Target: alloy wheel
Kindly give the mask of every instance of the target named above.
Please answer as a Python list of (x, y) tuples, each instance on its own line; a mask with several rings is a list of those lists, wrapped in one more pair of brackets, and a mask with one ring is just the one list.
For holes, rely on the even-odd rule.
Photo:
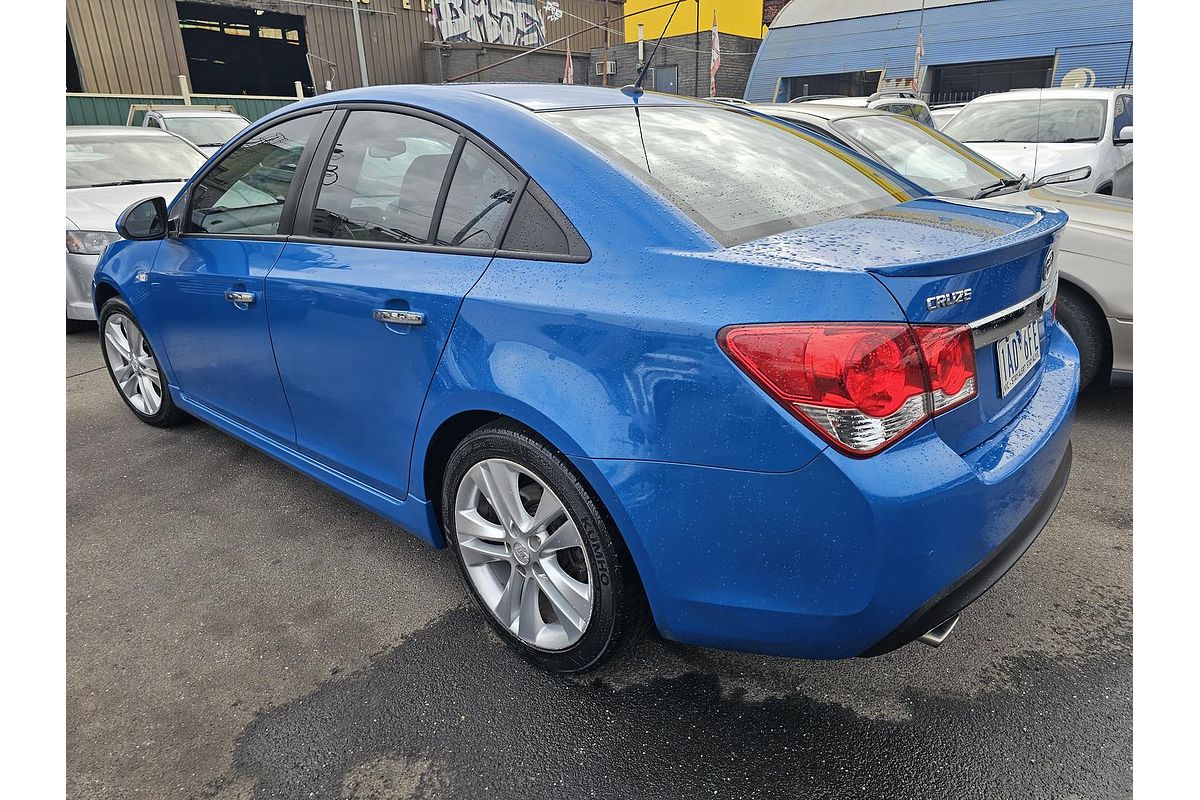
[(544, 481), (519, 464), (503, 459), (484, 459), (468, 469), (456, 491), (454, 519), (458, 549), (472, 585), (487, 608), (503, 626), (524, 643), (543, 650), (564, 650), (583, 637), (592, 613), (593, 589), (587, 552), (576, 523), (559, 498)]
[(110, 314), (104, 324), (104, 344), (110, 368), (120, 390), (133, 408), (146, 416), (154, 416), (162, 406), (162, 384), (158, 365), (141, 331), (131, 319), (122, 313)]

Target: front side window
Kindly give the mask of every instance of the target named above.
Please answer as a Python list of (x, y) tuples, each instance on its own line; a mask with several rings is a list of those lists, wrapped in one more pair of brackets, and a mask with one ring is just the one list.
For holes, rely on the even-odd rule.
[(1133, 125), (1133, 97), (1130, 95), (1118, 95), (1114, 104), (1114, 118), (1113, 139), (1119, 139), (1121, 131), (1125, 127)]
[(440, 221), (436, 244), (447, 246), (492, 249), (497, 248), (519, 186), (518, 181), (506, 170), (474, 144), (467, 142), (457, 165)]
[(943, 129), (946, 134), (964, 143), (1013, 142), (1069, 143), (1098, 141), (1103, 134), (1107, 118), (1106, 101), (1095, 99), (1049, 99), (1026, 98), (1020, 99), (970, 104), (963, 108)]
[(454, 132), (430, 121), (397, 113), (367, 110), (351, 112), (338, 137), (324, 175), (312, 221), (311, 235), (324, 238), (412, 244), (428, 243), (439, 194), (458, 138)]
[(818, 223), (881, 209), (912, 198), (906, 190), (890, 181), (867, 161), (819, 142), (818, 138), (729, 109), (709, 108), (623, 107), (547, 112), (545, 118), (647, 184), (727, 246)]
[(194, 188), (191, 202), (189, 232), (250, 235), (277, 235), (284, 205), (304, 149), (316, 130), (321, 115), (313, 114), (286, 121), (260, 132), (228, 153)]
[(1012, 177), (1000, 168), (955, 146), (930, 130), (911, 121), (880, 115), (843, 118), (831, 124), (838, 133), (874, 154), (878, 159), (915, 183), (937, 194), (974, 194), (978, 189), (995, 183), (998, 179)]

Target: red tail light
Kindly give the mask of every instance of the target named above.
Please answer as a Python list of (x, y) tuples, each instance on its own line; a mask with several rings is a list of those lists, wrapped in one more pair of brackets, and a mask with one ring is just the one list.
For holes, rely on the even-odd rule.
[(730, 358), (781, 405), (843, 452), (863, 457), (883, 450), (935, 414), (969, 400), (976, 392), (974, 349), (969, 329), (957, 326), (911, 326), (900, 323), (808, 323), (733, 326), (720, 330), (717, 341)]

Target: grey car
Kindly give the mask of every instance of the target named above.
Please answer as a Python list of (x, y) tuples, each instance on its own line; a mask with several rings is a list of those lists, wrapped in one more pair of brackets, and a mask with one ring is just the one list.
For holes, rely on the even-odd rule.
[(1054, 185), (1034, 186), (946, 135), (903, 116), (866, 108), (809, 103), (753, 105), (750, 109), (828, 136), (867, 156), (880, 161), (936, 195), (961, 198), (991, 199), (996, 203), (1058, 207), (1068, 213), (1070, 220), (1061, 235), (1058, 252), (1060, 287), (1056, 312), (1081, 352), (1081, 380), (1084, 385), (1105, 370), (1114, 385), (1132, 382), (1133, 305), (1132, 300), (1132, 200), (1082, 192)]
[(68, 330), (81, 329), (96, 319), (91, 292), (92, 279), (100, 256), (106, 246), (119, 238), (114, 225), (119, 214), (136, 201), (155, 196), (173, 197), (181, 186), (206, 160), (204, 154), (187, 140), (161, 130), (115, 126), (69, 126), (66, 130), (66, 317)]

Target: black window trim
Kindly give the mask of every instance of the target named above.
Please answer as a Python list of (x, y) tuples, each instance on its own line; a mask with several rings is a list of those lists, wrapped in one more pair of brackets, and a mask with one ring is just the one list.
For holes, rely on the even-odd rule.
[[(592, 252), (575, 227), (547, 194), (511, 158), (474, 131), (449, 118), (421, 109), (394, 102), (363, 101), (340, 103), (333, 107), (333, 114), (305, 167), (306, 172), (286, 240), (301, 243), (454, 254), (579, 263), (590, 261)], [(428, 243), (400, 243), (342, 239), (313, 236), (311, 226), (324, 169), (347, 118), (352, 111), (380, 111), (406, 115), (438, 124), (459, 136), (441, 186), (431, 225)], [(468, 142), (476, 146), (509, 173), (517, 183), (517, 189), (499, 236), (500, 248), (483, 248), (440, 245), (433, 242), (440, 224), (442, 212), (464, 148)], [(525, 191), (530, 191), (563, 230), (569, 243), (570, 254), (547, 254), (503, 249), (503, 244)]]
[[(236, 142), (220, 160), (204, 166), (191, 181), (186, 192), (180, 195), (172, 207), (170, 216), (174, 221), (180, 238), (228, 239), (262, 241), (287, 241), (293, 226), (301, 188), (315, 154), (333, 116), (334, 107), (326, 105), (305, 108), (255, 124), (241, 134)], [(318, 120), (305, 145), (282, 210), (277, 234), (216, 233), (189, 231), (194, 190), (218, 166), (244, 144), (264, 131), (298, 118), (315, 115), (325, 117)]]

